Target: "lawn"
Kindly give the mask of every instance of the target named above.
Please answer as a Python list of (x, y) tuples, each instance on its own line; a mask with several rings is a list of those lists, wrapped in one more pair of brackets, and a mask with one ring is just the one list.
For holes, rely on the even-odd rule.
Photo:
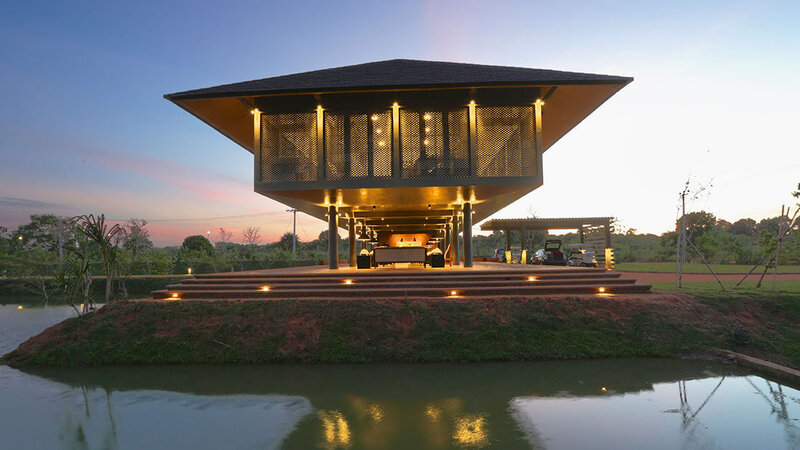
[[(616, 270), (622, 271), (639, 272), (675, 272), (675, 262), (634, 262), (632, 263), (620, 263), (616, 265)], [(714, 271), (718, 273), (739, 273), (743, 274), (748, 272), (752, 269), (753, 265), (727, 264), (710, 264)], [(683, 266), (683, 273), (709, 273), (707, 267), (701, 263), (690, 263)], [(800, 273), (800, 266), (795, 265), (791, 266), (778, 266), (778, 273)], [(753, 272), (760, 274), (763, 270), (763, 266), (761, 266)]]
[[(800, 301), (800, 280), (777, 280), (775, 286), (775, 291), (771, 291), (772, 281), (770, 277), (766, 277), (762, 283), (761, 288), (755, 289), (757, 279), (744, 281), (738, 288), (734, 289), (737, 281), (722, 281), (728, 292), (738, 294), (751, 296), (766, 295), (771, 295), (776, 293), (793, 295), (796, 294), (799, 303)], [(723, 292), (716, 281), (693, 281), (689, 282), (683, 281), (680, 291), (698, 295)], [(662, 282), (652, 283), (653, 288), (659, 290), (666, 290), (673, 291), (677, 290), (674, 280), (669, 282)]]

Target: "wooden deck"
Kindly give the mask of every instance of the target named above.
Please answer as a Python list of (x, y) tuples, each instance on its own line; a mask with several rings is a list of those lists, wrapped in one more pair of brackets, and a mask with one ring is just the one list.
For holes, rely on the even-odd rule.
[(585, 268), (511, 265), (498, 263), (476, 263), (474, 268), (418, 268), (404, 269), (384, 268), (360, 270), (348, 267), (332, 271), (323, 266), (314, 266), (198, 275), (152, 293), (154, 299), (276, 299), (299, 298), (372, 298), (506, 296), (637, 293), (648, 293), (650, 286), (601, 268)]

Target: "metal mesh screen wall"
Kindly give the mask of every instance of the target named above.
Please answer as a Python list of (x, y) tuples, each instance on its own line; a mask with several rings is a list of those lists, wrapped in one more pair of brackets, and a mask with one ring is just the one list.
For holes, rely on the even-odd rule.
[(370, 128), (371, 132), (370, 139), (370, 143), (372, 150), (373, 160), (372, 162), (373, 166), (372, 177), (392, 177), (392, 114), (390, 110), (385, 112), (370, 114)]
[(469, 116), (468, 109), (451, 110), (447, 114), (448, 133), (447, 152), (445, 156), (446, 166), (450, 175), (456, 177), (466, 177), (470, 176), (469, 128)]
[(483, 177), (529, 176), (534, 175), (536, 164), (535, 157), (534, 124), (533, 107), (476, 107), (477, 129), (477, 149), (476, 160), (477, 176)]
[(334, 114), (325, 112), (324, 119), (325, 151), (324, 157), (325, 165), (325, 179), (330, 180), (340, 179), (346, 177), (345, 156), (346, 146), (345, 123), (347, 116), (340, 114)]
[(261, 119), (261, 181), (266, 183), (296, 181), (317, 181), (316, 117), (316, 113), (298, 113), (296, 114), (262, 114)]
[(369, 130), (369, 116), (365, 114), (361, 115), (353, 115), (348, 117), (349, 123), (349, 154), (346, 154), (346, 166), (349, 166), (349, 177), (366, 177), (370, 175), (369, 172), (369, 144), (368, 140)]

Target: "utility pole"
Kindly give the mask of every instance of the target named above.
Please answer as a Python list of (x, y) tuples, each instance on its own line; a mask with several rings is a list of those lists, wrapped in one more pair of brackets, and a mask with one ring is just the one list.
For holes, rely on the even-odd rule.
[(682, 288), (682, 263), (685, 258), (685, 218), (686, 214), (685, 209), (685, 200), (686, 196), (689, 192), (688, 188), (689, 184), (687, 180), (684, 190), (680, 193), (681, 203), (681, 216), (678, 222), (677, 238), (676, 261), (676, 288)]
[(58, 216), (58, 248), (59, 260), (63, 260), (63, 231), (62, 218)]
[(297, 239), (296, 234), (296, 213), (299, 211), (296, 209), (290, 209), (286, 211), (288, 212), (292, 212), (293, 214), (293, 233), (292, 253), (293, 259), (296, 258), (296, 243)]

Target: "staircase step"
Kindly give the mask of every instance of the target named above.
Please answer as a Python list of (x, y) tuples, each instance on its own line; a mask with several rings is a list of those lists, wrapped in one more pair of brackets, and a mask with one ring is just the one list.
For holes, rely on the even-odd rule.
[[(404, 288), (382, 288), (369, 290), (354, 288), (337, 289), (334, 293), (329, 289), (288, 289), (277, 291), (239, 290), (183, 290), (179, 292), (163, 290), (153, 292), (153, 299), (170, 299), (177, 293), (176, 299), (266, 299), (293, 298), (321, 298), (334, 297), (338, 298), (365, 297), (371, 297), (377, 299), (391, 297), (449, 297), (451, 291), (456, 291), (456, 297), (499, 295), (509, 296), (557, 294), (598, 294), (601, 286), (595, 285), (560, 285), (556, 286), (506, 286), (484, 287), (465, 287), (457, 289), (428, 288), (424, 287)], [(651, 285), (635, 284), (616, 285), (602, 286), (605, 294), (624, 293), (642, 293), (649, 292)]]

